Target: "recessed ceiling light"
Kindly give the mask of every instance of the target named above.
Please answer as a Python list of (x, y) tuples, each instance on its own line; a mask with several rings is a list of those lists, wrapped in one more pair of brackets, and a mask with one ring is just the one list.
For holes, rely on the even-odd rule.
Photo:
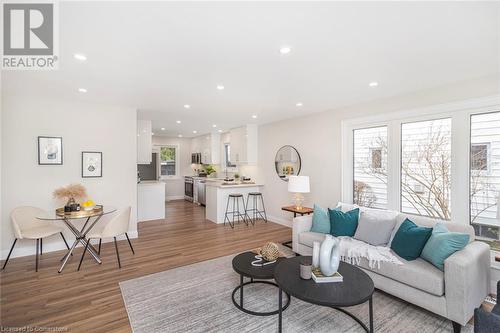
[(182, 122), (179, 120), (177, 120), (176, 123), (179, 124)]
[(181, 138), (184, 136), (181, 134), (179, 134), (178, 137)]
[(223, 90), (226, 88), (222, 85), (217, 85), (217, 89), (219, 90)]
[(299, 102), (297, 103), (296, 104), (297, 107), (302, 107), (303, 105), (303, 103)]
[(378, 82), (374, 81), (375, 82), (370, 82), (369, 85), (371, 87), (377, 87), (378, 86)]
[(189, 109), (191, 106), (187, 104), (186, 105), (185, 103), (184, 108)]
[(291, 52), (291, 48), (287, 46), (283, 47), (281, 47), (279, 51), (280, 51), (281, 54), (287, 54)]
[(252, 115), (253, 120), (254, 119), (257, 119), (259, 117), (256, 115)]
[(87, 93), (87, 89), (83, 88), (80, 88), (77, 90), (81, 93)]
[(222, 130), (220, 129), (217, 131), (220, 133), (222, 133)]
[(194, 135), (195, 134), (198, 132), (195, 130), (192, 131)]
[(74, 58), (80, 61), (86, 61), (87, 59), (87, 58), (84, 54), (76, 53), (74, 54)]
[(212, 127), (215, 128), (218, 126), (215, 124), (213, 124)]
[(154, 135), (154, 132), (151, 132), (151, 135)]
[(163, 127), (160, 129), (163, 131), (165, 131), (165, 128)]

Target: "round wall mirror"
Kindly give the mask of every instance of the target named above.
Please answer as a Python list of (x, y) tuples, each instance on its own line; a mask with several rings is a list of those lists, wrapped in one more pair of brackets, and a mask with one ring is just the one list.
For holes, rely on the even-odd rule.
[(275, 168), (276, 172), (281, 179), (288, 182), (288, 178), (293, 175), (299, 175), (301, 168), (301, 159), (299, 154), (297, 150), (293, 147), (288, 145), (282, 147), (277, 151), (275, 159)]

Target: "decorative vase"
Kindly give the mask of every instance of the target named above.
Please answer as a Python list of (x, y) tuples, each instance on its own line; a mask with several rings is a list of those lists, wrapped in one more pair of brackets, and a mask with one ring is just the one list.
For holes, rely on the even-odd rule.
[(320, 255), (320, 247), (321, 243), (317, 241), (314, 241), (313, 244), (312, 264), (313, 269), (319, 267)]
[(319, 256), (320, 258), (320, 264), (319, 262), (321, 273), (325, 276), (331, 276), (337, 272), (340, 260), (340, 256), (339, 241), (331, 235), (325, 235), (325, 240), (321, 243)]

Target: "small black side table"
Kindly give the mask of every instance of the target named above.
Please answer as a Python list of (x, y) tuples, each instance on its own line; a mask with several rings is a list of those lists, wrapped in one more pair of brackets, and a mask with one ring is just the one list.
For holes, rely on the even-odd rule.
[[(279, 303), (278, 332), (282, 333), (282, 291), (286, 292), (289, 303), (291, 295), (292, 296), (309, 303), (332, 308), (341, 312), (349, 316), (359, 324), (366, 332), (373, 333), (373, 313), (372, 296), (374, 292), (374, 284), (371, 278), (363, 271), (360, 268), (341, 261), (338, 270), (343, 277), (343, 282), (333, 283), (315, 283), (313, 279), (307, 280), (300, 279), (300, 261), (302, 257), (296, 257), (283, 260), (278, 264), (275, 270), (275, 279), (279, 287)], [(369, 327), (353, 314), (342, 308), (364, 303), (368, 301), (369, 319)]]
[[(314, 212), (313, 208), (307, 207), (302, 207), (300, 210), (295, 207), (297, 206), (292, 206), (294, 205), (290, 206), (287, 206), (280, 208), (284, 211), (290, 212), (294, 214), (294, 218), (297, 217), (298, 214), (300, 214), (300, 216), (307, 215), (309, 215)], [(291, 249), (292, 249), (292, 245), (291, 247), (292, 241), (287, 241), (282, 243), (282, 245), (283, 245)]]
[[(278, 285), (271, 281), (261, 281), (264, 280), (269, 280), (274, 279), (274, 270), (278, 263), (286, 258), (278, 258), (276, 263), (271, 264), (260, 267), (254, 266), (250, 263), (258, 259), (255, 259), (256, 254), (251, 252), (244, 252), (234, 257), (232, 261), (233, 270), (240, 275), (240, 285), (233, 290), (232, 297), (233, 304), (242, 311), (249, 314), (259, 316), (268, 316), (277, 314), (281, 311), (285, 310), (290, 304), (290, 296), (287, 294), (287, 301), (285, 305), (275, 311), (265, 312), (258, 312), (245, 309), (243, 304), (244, 300), (244, 295), (243, 291), (245, 285), (258, 283), (272, 285), (278, 287)], [(240, 289), (240, 298), (239, 303), (236, 302), (235, 297), (235, 293)], [(250, 278), (250, 281), (244, 282), (244, 276)], [(253, 280), (255, 279), (263, 279), (261, 280)]]

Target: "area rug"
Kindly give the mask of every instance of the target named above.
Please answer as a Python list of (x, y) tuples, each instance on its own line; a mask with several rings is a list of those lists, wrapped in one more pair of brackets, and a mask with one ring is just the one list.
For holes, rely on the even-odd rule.
[[(231, 293), (239, 283), (239, 276), (232, 269), (231, 261), (234, 255), (230, 255), (122, 282), (120, 286), (132, 329), (134, 333), (169, 332), (278, 332), (278, 315), (264, 317), (251, 316), (235, 308), (231, 300)], [(452, 326), (450, 321), (384, 293), (376, 291), (373, 300), (375, 332), (452, 332)], [(365, 332), (351, 317), (332, 309), (314, 305), (292, 298), (290, 306), (283, 313), (283, 332)], [(278, 289), (270, 285), (257, 284), (244, 287), (244, 304), (248, 309), (256, 311), (271, 311), (277, 309)], [(368, 303), (346, 309), (354, 314), (364, 322), (368, 324)], [(473, 331), (472, 325), (468, 325), (461, 331), (467, 333)], [(235, 299), (239, 299), (238, 292)]]

